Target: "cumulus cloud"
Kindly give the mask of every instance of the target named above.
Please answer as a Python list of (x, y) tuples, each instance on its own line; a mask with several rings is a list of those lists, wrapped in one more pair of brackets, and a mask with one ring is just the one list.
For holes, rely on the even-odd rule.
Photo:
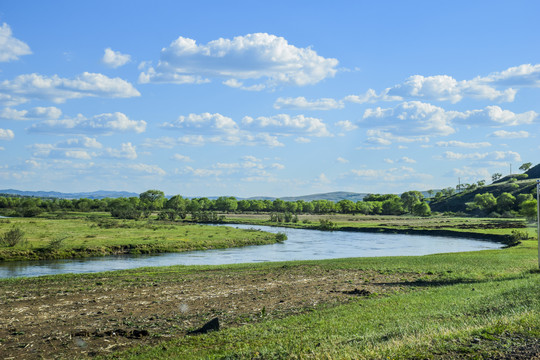
[(373, 89), (369, 89), (365, 94), (348, 96), (343, 99), (344, 101), (363, 104), (372, 102), (385, 101), (419, 100), (424, 101), (447, 101), (456, 103), (466, 98), (496, 101), (501, 102), (514, 102), (518, 89), (524, 87), (540, 87), (540, 64), (524, 64), (519, 66), (509, 68), (505, 70), (467, 80), (458, 80), (448, 75), (437, 75), (431, 76), (415, 75), (411, 76), (401, 83), (385, 89), (378, 94)]
[(492, 143), (486, 142), (482, 142), (470, 143), (459, 141), (451, 140), (453, 141), (441, 141), (436, 143), (437, 146), (442, 147), (454, 147), (469, 148), (473, 149), (477, 148), (490, 147)]
[(348, 131), (352, 131), (358, 128), (358, 126), (352, 123), (352, 122), (348, 120), (344, 120), (342, 121), (338, 121), (335, 125), (343, 129), (343, 131), (350, 132)]
[(5, 80), (0, 82), (0, 103), (10, 106), (24, 103), (33, 100), (43, 100), (52, 101), (56, 103), (62, 103), (69, 99), (88, 97), (127, 98), (140, 96), (140, 93), (128, 82), (119, 78), (110, 78), (102, 74), (85, 72), (73, 79), (62, 78), (57, 75), (50, 76), (50, 77), (37, 74), (28, 74), (20, 75), (12, 80)]
[(477, 152), (464, 154), (465, 153), (457, 153), (449, 151), (445, 151), (443, 158), (449, 160), (474, 160), (478, 161), (482, 160), (489, 161), (500, 161), (504, 160), (515, 161), (521, 161), (521, 157), (519, 153), (512, 151), (497, 151), (482, 153)]
[(518, 114), (508, 110), (504, 110), (498, 106), (487, 106), (485, 109), (468, 111), (461, 113), (456, 117), (456, 121), (461, 121), (461, 122), (473, 125), (482, 125), (484, 124), (489, 125), (512, 126), (531, 124), (538, 118), (538, 114), (534, 111), (530, 111)]
[(8, 129), (1, 129), (0, 127), (0, 140), (10, 140), (14, 138), (14, 133), (12, 130)]
[(263, 130), (275, 133), (299, 133), (306, 135), (321, 137), (326, 136), (331, 136), (331, 133), (327, 129), (326, 124), (321, 119), (310, 117), (306, 117), (303, 115), (291, 116), (287, 114), (280, 114), (269, 117), (260, 117), (254, 118), (247, 116), (243, 118), (242, 125), (247, 128)]
[(274, 104), (274, 109), (288, 109), (311, 110), (325, 110), (340, 109), (344, 107), (344, 102), (329, 98), (323, 98), (315, 100), (309, 101), (305, 97), (287, 98), (283, 98), (279, 97)]
[(174, 160), (186, 162), (190, 162), (193, 160), (188, 156), (176, 153), (172, 157)]
[(120, 149), (107, 148), (106, 150), (106, 154), (110, 157), (114, 158), (127, 159), (133, 160), (137, 158), (137, 156), (136, 147), (131, 144), (131, 142), (127, 142), (129, 143), (122, 143)]
[(344, 164), (349, 163), (349, 160), (346, 159), (342, 157), (338, 157), (336, 160), (338, 162)]
[(311, 142), (311, 139), (304, 137), (297, 137), (295, 140), (295, 142), (302, 144), (309, 143)]
[(456, 112), (448, 112), (441, 108), (433, 105), (416, 101), (402, 103), (392, 108), (388, 108), (384, 109), (380, 107), (372, 109), (367, 109), (364, 113), (362, 122), (369, 121), (369, 125), (372, 127), (380, 128), (391, 134), (396, 134), (419, 137), (420, 136), (425, 137), (450, 135), (456, 131), (451, 125), (451, 120), (457, 116)]
[[(181, 36), (175, 40), (167, 47), (162, 49), (159, 62), (156, 68), (150, 67), (139, 75), (140, 83), (156, 82), (183, 83), (201, 83), (208, 82), (212, 78), (221, 78), (226, 85), (236, 87), (257, 90), (282, 84), (292, 84), (300, 86), (318, 83), (324, 79), (335, 75), (338, 63), (336, 59), (322, 57), (310, 48), (299, 48), (289, 44), (285, 38), (265, 33), (255, 33), (228, 39), (221, 38), (205, 44), (197, 44), (195, 40)], [(249, 85), (244, 83), (250, 81)]]
[(513, 132), (502, 130), (498, 130), (489, 135), (491, 137), (503, 138), (508, 139), (528, 138), (531, 135), (526, 131), (517, 131)]
[(58, 119), (62, 115), (62, 111), (55, 107), (35, 107), (29, 110), (18, 110), (11, 108), (7, 107), (0, 110), (0, 118), (10, 120), (16, 120), (20, 121), (29, 120), (56, 119)]
[(70, 159), (89, 160), (99, 155), (99, 154), (94, 151), (102, 148), (102, 144), (98, 142), (95, 138), (83, 137), (79, 138), (74, 138), (59, 142), (55, 144), (35, 144), (31, 146), (33, 156), (41, 158)]
[[(400, 142), (421, 141), (436, 136), (445, 136), (455, 133), (454, 127), (458, 123), (477, 126), (485, 125), (490, 126), (513, 126), (531, 124), (538, 118), (538, 114), (533, 111), (517, 114), (510, 111), (504, 110), (497, 106), (488, 106), (483, 109), (462, 112), (456, 111), (447, 111), (440, 107), (418, 101), (402, 102), (391, 108), (369, 108), (364, 112), (363, 119), (358, 123), (368, 125), (374, 129), (367, 132), (371, 137), (368, 142), (377, 142), (383, 145), (389, 145), (393, 140)], [(466, 146), (462, 142), (459, 146)], [(476, 144), (472, 146), (485, 146)], [(455, 141), (452, 146), (457, 146)], [(442, 142), (440, 144), (451, 144)]]
[(32, 53), (28, 45), (22, 41), (13, 37), (11, 29), (9, 25), (5, 23), (0, 26), (0, 62), (8, 62), (14, 60), (18, 60), (20, 56), (28, 55)]
[(106, 113), (98, 115), (88, 119), (81, 115), (73, 119), (51, 120), (43, 121), (32, 125), (28, 130), (30, 133), (77, 134), (105, 134), (109, 135), (113, 133), (126, 132), (130, 132), (141, 133), (145, 131), (146, 127), (146, 122), (142, 120), (130, 120), (125, 114), (118, 112), (113, 113)]
[(158, 166), (157, 165), (153, 165), (141, 163), (136, 163), (138, 164), (128, 164), (124, 166), (125, 168), (130, 169), (137, 172), (152, 175), (162, 176), (166, 175), (166, 172)]
[(191, 113), (187, 116), (180, 116), (175, 122), (162, 124), (162, 128), (171, 129), (177, 129), (192, 133), (217, 133), (236, 134), (239, 130), (238, 126), (235, 121), (230, 118), (217, 113), (213, 114), (208, 113), (196, 114)]
[(106, 48), (104, 52), (104, 55), (102, 59), (102, 62), (106, 65), (113, 68), (117, 68), (124, 65), (130, 61), (131, 60), (131, 56), (127, 54), (123, 54), (117, 51), (114, 51), (110, 48)]

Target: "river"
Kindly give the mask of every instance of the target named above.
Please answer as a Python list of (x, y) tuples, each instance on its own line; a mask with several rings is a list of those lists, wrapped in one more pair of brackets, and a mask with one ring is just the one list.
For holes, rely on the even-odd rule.
[(413, 235), (332, 231), (334, 232), (249, 225), (229, 225), (240, 228), (252, 228), (274, 233), (283, 232), (289, 237), (285, 242), (276, 244), (212, 250), (148, 255), (132, 255), (112, 256), (78, 259), (32, 261), (0, 262), (0, 278), (25, 277), (72, 273), (89, 273), (105, 271), (120, 270), (151, 266), (190, 265), (211, 265), (299, 260), (313, 260), (354, 257), (413, 256), (441, 253), (472, 251), (502, 248), (502, 244), (463, 238), (455, 238), (419, 235)]

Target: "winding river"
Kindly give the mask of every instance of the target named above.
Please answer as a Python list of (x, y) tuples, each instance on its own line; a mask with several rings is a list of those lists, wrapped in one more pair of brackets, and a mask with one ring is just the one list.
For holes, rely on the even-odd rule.
[(249, 225), (229, 225), (239, 228), (258, 229), (272, 233), (283, 232), (289, 237), (285, 242), (276, 244), (212, 250), (150, 255), (134, 255), (112, 256), (78, 259), (34, 261), (0, 262), (0, 278), (25, 277), (72, 273), (87, 273), (127, 269), (152, 266), (189, 265), (212, 265), (276, 261), (309, 260), (355, 257), (414, 256), (441, 253), (471, 251), (502, 248), (502, 244), (463, 238), (454, 238), (418, 235), (413, 235), (332, 231), (334, 232)]

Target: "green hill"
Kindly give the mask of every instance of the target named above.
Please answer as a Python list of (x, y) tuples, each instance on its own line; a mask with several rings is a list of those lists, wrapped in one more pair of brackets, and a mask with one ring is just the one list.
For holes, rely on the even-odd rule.
[(540, 176), (540, 163), (523, 174), (512, 174), (504, 177), (496, 181), (490, 185), (482, 186), (470, 191), (463, 191), (450, 196), (439, 199), (431, 199), (430, 206), (432, 211), (441, 212), (468, 212), (467, 208), (467, 204), (473, 202), (476, 195), (479, 194), (491, 193), (496, 198), (506, 192), (516, 197), (520, 194), (536, 194), (536, 183)]

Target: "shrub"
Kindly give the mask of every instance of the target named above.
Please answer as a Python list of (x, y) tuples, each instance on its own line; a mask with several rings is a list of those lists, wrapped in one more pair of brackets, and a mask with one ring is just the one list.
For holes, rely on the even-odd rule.
[(324, 230), (331, 230), (335, 229), (336, 226), (331, 220), (321, 219), (318, 221), (320, 222), (319, 229)]
[(55, 238), (50, 240), (47, 246), (47, 249), (52, 250), (57, 250), (61, 248), (63, 244), (64, 240), (68, 237), (57, 237)]
[(21, 229), (17, 227), (13, 227), (13, 228), (4, 233), (0, 239), (0, 243), (5, 246), (12, 247), (16, 246), (16, 245), (25, 243), (25, 234)]
[(287, 240), (287, 236), (286, 234), (282, 232), (278, 232), (276, 235), (276, 239), (278, 242), (282, 242), (286, 240)]

